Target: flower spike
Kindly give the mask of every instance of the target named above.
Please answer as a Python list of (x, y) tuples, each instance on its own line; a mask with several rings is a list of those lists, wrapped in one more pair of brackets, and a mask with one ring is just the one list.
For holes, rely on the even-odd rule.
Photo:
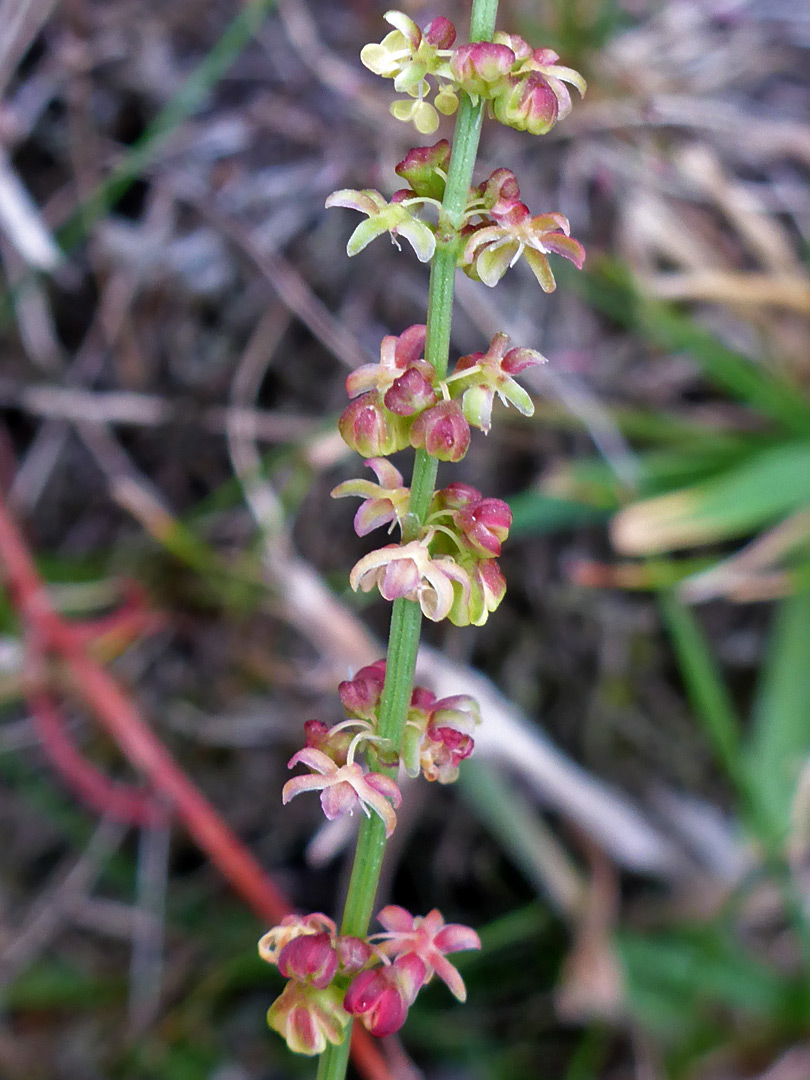
[[(375, 479), (352, 479), (336, 485), (331, 496), (360, 498), (353, 526), (360, 537), (381, 526), (399, 527), (403, 539), (367, 553), (350, 570), (351, 589), (411, 603), (396, 605), (386, 655), (340, 683), (338, 692), (346, 718), (330, 724), (312, 718), (304, 724), (306, 744), (289, 759), (288, 768), (306, 767), (282, 786), (284, 805), (303, 792), (317, 791), (324, 815), (331, 820), (361, 809), (374, 826), (360, 829), (343, 925), (366, 936), (343, 935), (326, 915), (289, 916), (260, 939), (260, 954), (289, 981), (266, 1017), (292, 1050), (309, 1055), (326, 1052), (322, 1074), (343, 1080), (347, 1057), (346, 1030), (353, 1016), (376, 1037), (398, 1032), (421, 987), (437, 977), (463, 1002), (466, 986), (448, 954), (482, 946), (475, 930), (446, 922), (436, 908), (420, 918), (393, 904), (378, 913), (383, 932), (367, 935), (366, 926), (378, 885), (382, 837), (393, 834), (401, 801), (396, 773), (446, 785), (457, 779), (461, 763), (472, 754), (481, 710), (469, 694), (438, 697), (432, 689), (413, 685), (413, 660), (419, 645), (419, 609), (429, 620), (481, 626), (503, 600), (507, 586), (497, 561), (512, 524), (510, 506), (460, 481), (435, 490), (437, 462), (459, 462), (468, 451), (472, 426), (488, 433), (495, 396), (530, 417), (534, 402), (516, 377), (546, 359), (532, 348), (511, 347), (507, 335), (496, 333), (485, 351), (466, 354), (447, 372), (455, 269), (492, 288), (522, 256), (546, 293), (556, 288), (548, 257), (559, 254), (581, 268), (586, 254), (561, 213), (531, 215), (512, 170), (501, 166), (475, 187), (473, 139), (453, 147), (445, 139), (410, 150), (394, 169), (404, 185), (387, 198), (375, 189), (342, 189), (329, 195), (325, 206), (355, 209), (364, 216), (347, 241), (349, 257), (386, 232), (398, 248), (403, 237), (422, 262), (432, 262), (426, 322), (383, 337), (378, 363), (359, 363), (346, 378), (347, 405), (337, 424), (345, 444), (363, 456)], [(389, 111), (429, 135), (460, 106), (466, 123), (473, 108), (516, 129), (543, 134), (571, 110), (571, 85), (584, 94), (585, 81), (550, 49), (534, 49), (519, 35), (496, 33), (490, 39), (455, 45), (456, 27), (442, 16), (422, 27), (402, 11), (386, 12), (389, 29), (382, 41), (364, 46), (361, 61), (371, 71), (392, 81), (399, 96)], [(410, 488), (388, 456), (408, 448), (417, 450)], [(493, 12), (483, 17), (481, 0), (473, 0), (472, 25), (483, 30)]]

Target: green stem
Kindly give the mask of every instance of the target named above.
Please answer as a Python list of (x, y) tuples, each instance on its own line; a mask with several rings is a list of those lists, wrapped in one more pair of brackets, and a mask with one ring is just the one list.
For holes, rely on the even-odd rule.
[[(462, 94), (456, 121), (452, 153), (438, 225), (436, 251), (432, 260), (429, 285), (425, 357), (442, 379), (448, 368), (455, 274), (459, 244), (483, 119), (484, 103), (474, 104), (466, 94)], [(384, 683), (377, 733), (400, 746), (412, 692), (422, 615), (418, 603), (400, 598), (393, 603)], [(386, 843), (383, 821), (374, 815), (361, 822), (341, 927), (342, 933), (365, 938), (373, 910)], [(425, 521), (435, 486), (438, 462), (421, 449), (415, 455), (408, 514), (402, 530), (403, 543), (414, 539)], [(347, 1068), (351, 1030), (350, 1024), (341, 1046), (329, 1046), (321, 1058), (316, 1080), (343, 1080)], [(498, 0), (472, 0), (470, 41), (491, 40), (494, 31)], [(372, 768), (393, 775), (396, 769), (384, 769), (371, 759)]]

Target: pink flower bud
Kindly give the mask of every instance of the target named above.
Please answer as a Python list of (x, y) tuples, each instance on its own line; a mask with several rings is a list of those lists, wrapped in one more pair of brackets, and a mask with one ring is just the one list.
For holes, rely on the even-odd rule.
[(477, 553), (487, 557), (498, 556), (501, 550), (501, 546), (507, 537), (512, 521), (512, 513), (508, 505), (500, 499), (487, 498), (458, 511), (455, 520), (465, 542)]
[(443, 401), (419, 415), (411, 428), (410, 443), (415, 448), (423, 448), (432, 456), (444, 461), (457, 462), (465, 456), (470, 442), (470, 427), (458, 403), (454, 401)]
[(509, 75), (515, 61), (515, 54), (508, 46), (489, 42), (477, 42), (460, 46), (454, 51), (451, 61), (451, 69), (456, 80), (468, 93), (490, 97), (504, 78)]
[(454, 482), (437, 491), (434, 496), (434, 505), (431, 509), (458, 509), (478, 501), (482, 498), (481, 492), (470, 485), (459, 482)]
[(352, 680), (345, 680), (339, 684), (338, 691), (341, 702), (347, 714), (351, 717), (372, 720), (376, 720), (376, 710), (380, 700), (384, 684), (386, 663), (384, 659), (360, 669)]
[(501, 371), (511, 376), (518, 374), (530, 367), (541, 365), (547, 361), (538, 351), (527, 348), (513, 348), (506, 353), (500, 365)]
[(436, 48), (444, 50), (451, 48), (456, 38), (456, 29), (453, 23), (447, 18), (439, 15), (423, 28), (423, 39)]
[(399, 419), (380, 405), (375, 391), (369, 391), (350, 402), (338, 421), (338, 427), (342, 438), (349, 448), (367, 457), (386, 456), (408, 445), (407, 433)]
[(436, 700), (435, 695), (432, 691), (420, 686), (415, 686), (412, 693), (410, 705), (412, 710), (429, 711), (433, 706)]
[(360, 1018), (365, 1027), (374, 1035), (381, 1037), (392, 1034), (401, 1028), (405, 1021), (409, 1007), (413, 1002), (426, 977), (427, 967), (417, 955), (411, 954), (399, 958), (392, 964), (360, 973), (349, 986), (344, 1001), (344, 1007), (348, 1013)]
[(373, 954), (372, 949), (366, 941), (357, 937), (349, 935), (341, 935), (336, 939), (335, 946), (339, 960), (341, 972), (345, 974), (352, 974), (361, 970), (370, 960)]
[(513, 34), (502, 31), (496, 31), (493, 37), (494, 41), (510, 48), (518, 61), (525, 60), (533, 55), (532, 47), (519, 34)]
[(484, 202), (489, 214), (498, 221), (513, 210), (516, 204), (520, 204), (520, 192), (518, 183), (514, 173), (506, 168), (499, 168), (492, 173), (488, 179), (480, 184), (476, 190), (478, 194)]
[[(539, 48), (531, 52), (533, 63), (539, 66), (547, 66), (556, 65), (560, 58), (558, 54), (553, 50), (549, 48)], [(530, 46), (526, 46), (530, 50)], [(523, 42), (524, 46), (527, 43)]]
[(334, 733), (328, 725), (321, 721), (313, 719), (304, 723), (306, 747), (317, 749), (333, 760), (339, 767), (346, 763), (348, 750), (353, 736), (351, 731), (341, 731)]
[(502, 123), (516, 129), (538, 135), (547, 133), (557, 121), (560, 109), (560, 104), (557, 96), (545, 77), (536, 71), (526, 75), (509, 77), (505, 82), (502, 91), (493, 99), (492, 108), (495, 117)]
[(297, 937), (284, 947), (279, 955), (278, 962), (279, 971), (286, 978), (292, 978), (304, 983), (308, 983), (323, 990), (332, 980), (338, 968), (338, 956), (332, 945), (331, 935), (325, 932), (317, 934), (310, 934)]
[(400, 416), (410, 416), (422, 412), (437, 401), (437, 395), (433, 385), (435, 375), (433, 367), (423, 361), (409, 368), (395, 380), (385, 394), (383, 401), (388, 410)]
[(412, 190), (417, 196), (441, 200), (444, 196), (446, 172), (449, 167), (451, 150), (449, 142), (443, 139), (432, 146), (412, 148), (395, 168), (396, 173), (407, 182)]

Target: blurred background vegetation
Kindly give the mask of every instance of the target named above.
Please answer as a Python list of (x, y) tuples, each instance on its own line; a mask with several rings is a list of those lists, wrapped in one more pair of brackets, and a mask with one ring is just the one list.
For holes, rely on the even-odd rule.
[[(558, 265), (559, 291), (548, 297), (518, 268), (496, 290), (459, 280), (454, 355), (479, 350), (497, 328), (550, 358), (533, 382), (535, 418), (501, 412), (488, 439), (474, 438), (462, 479), (512, 502), (516, 524), (502, 563), (510, 588), (499, 614), (477, 631), (430, 626), (425, 679), (449, 694), (477, 686), (486, 702), (478, 755), (456, 789), (414, 788), (392, 852), (384, 898), (480, 927), (484, 950), (460, 961), (470, 994), (464, 1009), (431, 988), (387, 1052), (396, 1077), (520, 1080), (806, 1080), (810, 1075), (810, 129), (810, 15), (803, 0), (502, 0), (499, 26), (556, 49), (590, 81), (586, 101), (543, 140), (486, 125), (478, 176), (510, 166), (533, 212), (563, 211), (589, 252), (582, 275)], [(143, 635), (113, 621), (92, 643), (179, 762), (296, 906), (335, 912), (345, 879), (342, 830), (322, 830), (315, 800), (279, 807), (285, 765), (310, 715), (336, 721), (335, 682), (382, 651), (386, 605), (348, 592), (348, 568), (371, 545), (351, 533), (352, 506), (329, 502), (329, 489), (360, 470), (334, 433), (347, 370), (376, 356), (380, 338), (425, 318), (426, 270), (381, 241), (349, 263), (343, 249), (355, 221), (322, 205), (334, 188), (396, 188), (393, 166), (417, 139), (387, 115), (391, 87), (360, 68), (359, 47), (384, 35), (383, 4), (316, 0), (4, 0), (0, 5), (0, 406), (0, 491), (24, 532), (56, 608), (78, 619), (102, 619), (137, 587), (155, 616)], [(312, 1075), (263, 1025), (278, 979), (254, 954), (263, 926), (178, 826), (126, 829), (88, 807), (56, 772), (26, 705), (26, 626), (11, 590), (0, 605), (0, 1075), (15, 1080), (262, 1080)], [(135, 773), (54, 666), (68, 737), (95, 766), (124, 781)], [(466, 27), (466, 4), (404, 6), (420, 23), (441, 12)]]

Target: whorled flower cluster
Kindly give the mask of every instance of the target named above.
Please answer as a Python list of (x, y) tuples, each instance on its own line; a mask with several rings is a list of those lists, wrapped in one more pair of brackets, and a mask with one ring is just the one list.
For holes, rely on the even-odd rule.
[(259, 956), (277, 967), (288, 983), (267, 1012), (268, 1025), (282, 1035), (292, 1051), (312, 1056), (324, 1052), (328, 1043), (342, 1044), (350, 1017), (357, 1017), (371, 1033), (380, 1037), (394, 1033), (404, 1024), (408, 1011), (421, 988), (437, 976), (461, 1002), (467, 995), (461, 975), (446, 957), (449, 952), (480, 948), (481, 942), (474, 930), (460, 924), (446, 924), (437, 909), (418, 918), (394, 904), (381, 909), (377, 918), (385, 930), (364, 939), (338, 933), (334, 921), (320, 913), (287, 916), (280, 925), (267, 932), (259, 942)]
[[(387, 663), (382, 659), (359, 670), (353, 678), (340, 683), (339, 695), (347, 718), (332, 726), (314, 718), (304, 724), (306, 745), (289, 759), (288, 768), (305, 765), (310, 771), (292, 778), (284, 786), (282, 793), (283, 804), (305, 791), (319, 791), (323, 812), (329, 820), (355, 812), (358, 807), (368, 815), (374, 813), (383, 821), (387, 837), (393, 833), (401, 797), (396, 781), (384, 773), (370, 770), (355, 759), (372, 747), (381, 766), (391, 767), (401, 764), (408, 776), (415, 777), (421, 773), (428, 780), (446, 784), (457, 779), (459, 763), (471, 755), (474, 747), (473, 732), (480, 720), (480, 712), (474, 699), (468, 695), (456, 695), (439, 699), (427, 688), (416, 686), (412, 693), (401, 754), (377, 733)], [(491, 524), (482, 522), (469, 528), (486, 544), (493, 533)]]
[[(344, 481), (331, 492), (334, 497), (358, 496), (363, 500), (353, 522), (359, 536), (382, 526), (403, 526), (411, 494), (398, 470), (385, 457), (410, 445), (444, 461), (460, 461), (469, 447), (471, 426), (489, 432), (494, 396), (529, 416), (534, 411), (531, 398), (514, 377), (522, 371), (545, 361), (538, 352), (525, 348), (510, 348), (506, 334), (495, 334), (487, 351), (461, 357), (449, 377), (441, 380), (423, 357), (426, 328), (416, 323), (398, 337), (391, 335), (382, 340), (380, 363), (361, 366), (347, 377), (347, 391), (352, 400), (338, 422), (345, 443), (364, 455), (378, 482), (362, 479)], [(350, 573), (351, 588), (367, 592), (376, 587), (386, 600), (405, 598), (419, 603), (425, 616), (435, 622), (447, 618), (457, 626), (482, 625), (503, 599), (506, 586), (496, 560), (511, 525), (512, 513), (504, 501), (485, 497), (469, 485), (453, 484), (433, 494), (429, 511), (416, 537), (403, 544), (391, 543), (362, 557)]]
[[(452, 374), (441, 380), (423, 357), (427, 327), (416, 323), (398, 336), (388, 335), (381, 341), (380, 362), (357, 367), (346, 379), (347, 394), (351, 400), (337, 423), (343, 440), (352, 450), (372, 458), (386, 457), (409, 446), (422, 449), (440, 461), (459, 462), (469, 449), (471, 425), (486, 433), (490, 430), (492, 405), (496, 394), (504, 404), (513, 404), (523, 415), (531, 416), (535, 410), (530, 396), (514, 378), (530, 367), (546, 363), (543, 355), (530, 348), (509, 348), (509, 338), (497, 332), (486, 351), (460, 357)], [(390, 466), (372, 465), (380, 481), (376, 487), (368, 481), (352, 482), (354, 487), (338, 486), (333, 494), (337, 497), (350, 494), (365, 494), (395, 501), (401, 510), (406, 502), (400, 474)], [(374, 527), (380, 504), (374, 504), (374, 509), (362, 509), (362, 527), (357, 529), (361, 536)], [(380, 495), (379, 484), (385, 488), (385, 496)]]
[[(533, 49), (520, 35), (497, 32), (491, 42), (477, 42), (455, 46), (456, 30), (451, 21), (443, 17), (436, 18), (421, 30), (410, 17), (399, 11), (390, 11), (383, 17), (394, 29), (379, 43), (366, 45), (361, 52), (361, 61), (371, 72), (393, 80), (396, 91), (407, 95), (391, 104), (391, 112), (397, 119), (412, 122), (421, 134), (431, 134), (438, 128), (439, 114), (450, 115), (456, 111), (460, 92), (465, 92), (475, 101), (486, 100), (489, 114), (505, 125), (534, 134), (544, 134), (571, 111), (571, 99), (567, 84), (575, 86), (583, 95), (587, 85), (579, 73), (558, 63), (559, 56), (549, 48)], [(435, 93), (430, 82), (431, 77), (435, 83)]]
[[(548, 259), (549, 254), (560, 255), (581, 268), (586, 257), (582, 245), (570, 235), (570, 226), (566, 217), (558, 212), (533, 215), (521, 199), (517, 178), (509, 169), (499, 168), (469, 193), (458, 253), (458, 266), (470, 277), (492, 287), (523, 256), (544, 292), (554, 291), (556, 284)], [(344, 189), (331, 194), (325, 203), (327, 207), (337, 206), (355, 209), (368, 216), (352, 233), (347, 248), (349, 256), (356, 254), (376, 237), (387, 231), (395, 243), (401, 236), (410, 243), (421, 261), (428, 262), (435, 251), (437, 225), (423, 217), (426, 210), (440, 208), (450, 156), (449, 142), (442, 140), (433, 146), (413, 148), (396, 167), (397, 174), (408, 182), (409, 187), (397, 190), (389, 201), (373, 189), (359, 191)]]
[[(405, 598), (419, 603), (425, 616), (434, 622), (447, 618), (456, 626), (482, 625), (502, 601), (507, 586), (496, 561), (513, 520), (509, 506), (500, 499), (484, 498), (478, 490), (466, 484), (454, 483), (434, 493), (426, 520), (417, 538), (405, 544), (390, 544), (366, 554), (355, 565), (350, 574), (351, 588), (367, 592), (376, 587), (386, 600)], [(376, 525), (401, 523), (407, 504), (401, 475), (389, 462), (372, 458), (365, 463), (378, 474), (379, 485), (364, 480), (346, 481), (332, 492), (337, 498), (356, 494), (364, 499), (355, 518), (355, 527), (362, 536), (372, 519)]]

